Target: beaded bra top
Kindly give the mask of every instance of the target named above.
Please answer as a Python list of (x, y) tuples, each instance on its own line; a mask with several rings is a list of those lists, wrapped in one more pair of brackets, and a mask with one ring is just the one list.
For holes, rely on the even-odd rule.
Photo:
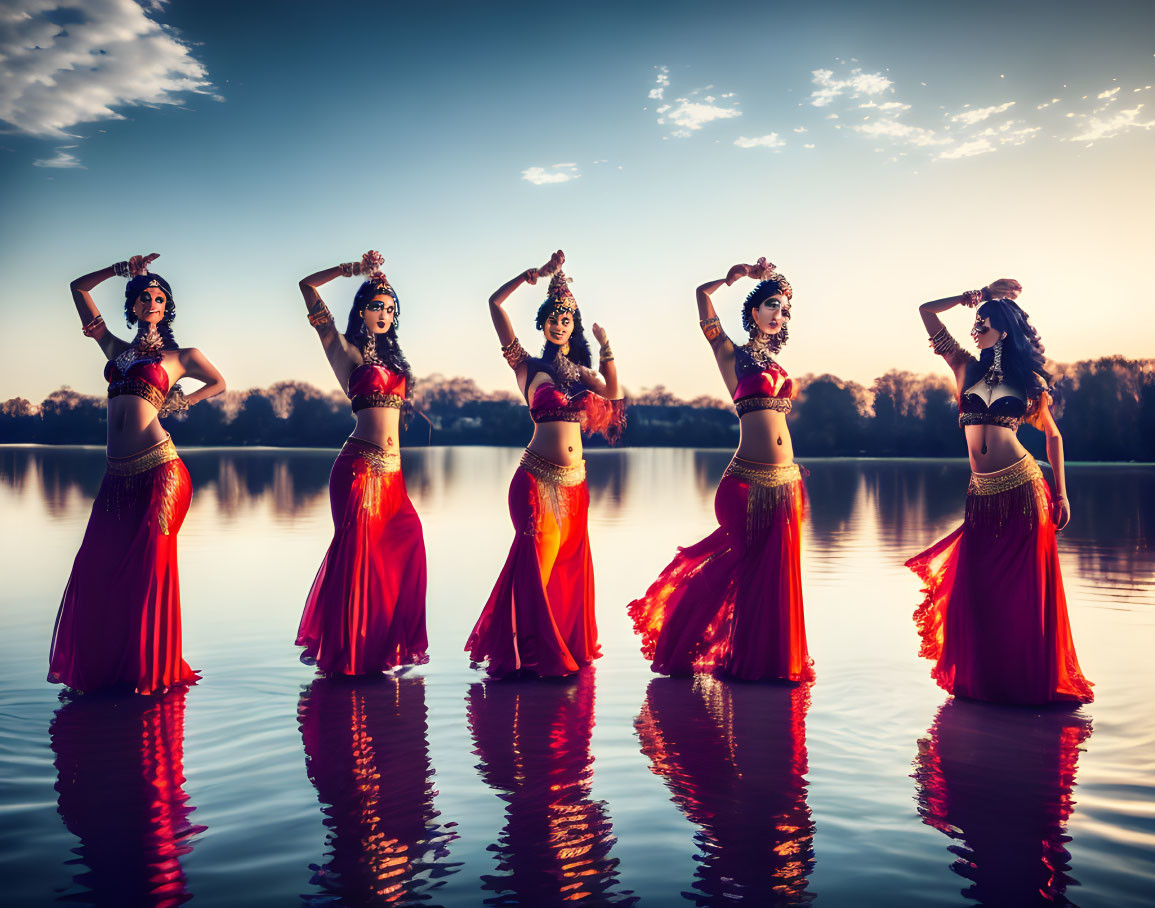
[(981, 392), (987, 388), (985, 377), (981, 379), (962, 393), (959, 402), (959, 424), (961, 428), (970, 425), (993, 425), (1017, 430), (1028, 410), (1028, 404), (1011, 385), (1001, 384), (990, 390), (991, 398), (989, 405)]
[(762, 361), (754, 357), (746, 347), (735, 345), (735, 373), (738, 380), (733, 397), (739, 417), (751, 412), (769, 410), (785, 413), (791, 412), (794, 389), (793, 382), (781, 365), (771, 358)]
[(532, 420), (536, 423), (557, 422), (581, 422), (588, 390), (581, 382), (579, 367), (565, 356), (558, 353), (553, 362), (553, 369), (548, 369), (542, 361), (531, 357), (526, 361), (529, 368), (526, 380), (526, 388), (530, 385), (538, 372), (547, 372), (552, 380), (544, 382), (535, 390), (532, 400), (527, 399)]
[(169, 389), (169, 376), (161, 364), (161, 355), (154, 353), (143, 354), (135, 347), (131, 347), (114, 360), (109, 360), (104, 369), (104, 376), (108, 384), (108, 399), (123, 395), (139, 396), (160, 411)]
[(405, 375), (393, 372), (384, 366), (376, 363), (357, 366), (350, 375), (348, 386), (348, 393), (354, 414), (364, 409), (379, 407), (399, 409), (403, 408), (406, 392), (406, 380)]

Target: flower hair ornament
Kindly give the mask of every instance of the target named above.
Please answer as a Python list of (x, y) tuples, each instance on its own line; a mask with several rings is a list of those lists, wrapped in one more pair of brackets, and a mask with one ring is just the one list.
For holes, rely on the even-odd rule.
[(572, 280), (559, 269), (551, 276), (546, 302), (550, 304), (550, 315), (573, 314), (578, 311), (577, 301), (568, 286)]

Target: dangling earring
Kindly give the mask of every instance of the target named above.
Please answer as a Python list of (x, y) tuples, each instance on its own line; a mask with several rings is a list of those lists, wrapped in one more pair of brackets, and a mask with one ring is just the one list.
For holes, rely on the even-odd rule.
[(1003, 382), (1002, 360), (1003, 338), (1001, 337), (993, 346), (994, 352), (993, 363), (986, 376), (985, 380), (989, 387), (996, 387)]

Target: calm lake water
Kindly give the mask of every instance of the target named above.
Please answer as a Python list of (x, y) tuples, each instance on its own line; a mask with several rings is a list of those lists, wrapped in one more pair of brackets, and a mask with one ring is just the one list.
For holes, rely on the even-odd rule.
[(0, 666), (0, 876), (5, 904), (175, 905), (416, 904), (452, 906), (586, 904), (828, 904), (834, 906), (1070, 904), (1122, 908), (1155, 900), (1155, 469), (1125, 465), (1068, 467), (1074, 519), (1059, 543), (1077, 651), (1097, 701), (1078, 710), (1041, 711), (952, 701), (932, 683), (911, 618), (920, 584), (902, 562), (960, 523), (968, 469), (962, 461), (808, 461), (811, 511), (802, 551), (808, 634), (819, 680), (810, 688), (659, 679), (642, 659), (624, 609), (675, 552), (713, 529), (712, 496), (729, 451), (634, 450), (590, 453), (591, 524), (603, 658), (572, 681), (486, 683), (461, 650), (513, 539), (505, 493), (521, 451), (483, 448), (418, 450), (402, 457), (409, 490), (424, 523), (429, 559), (430, 663), (400, 676), (355, 682), (315, 679), (292, 644), (303, 601), (331, 534), (326, 482), (335, 451), (191, 450), (183, 452), (196, 490), (180, 539), (185, 656), (204, 678), (188, 691), (153, 700), (84, 698), (64, 706), (44, 679), (54, 615), (105, 466), (101, 449), (0, 448)]

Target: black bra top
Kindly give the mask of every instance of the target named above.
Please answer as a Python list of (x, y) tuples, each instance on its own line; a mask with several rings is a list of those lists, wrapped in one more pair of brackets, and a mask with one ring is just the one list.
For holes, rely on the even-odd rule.
[(980, 395), (968, 392), (963, 394), (960, 400), (959, 409), (960, 414), (968, 413), (1021, 418), (1027, 413), (1027, 402), (1018, 396), (1008, 395), (997, 398), (988, 406), (986, 402)]

